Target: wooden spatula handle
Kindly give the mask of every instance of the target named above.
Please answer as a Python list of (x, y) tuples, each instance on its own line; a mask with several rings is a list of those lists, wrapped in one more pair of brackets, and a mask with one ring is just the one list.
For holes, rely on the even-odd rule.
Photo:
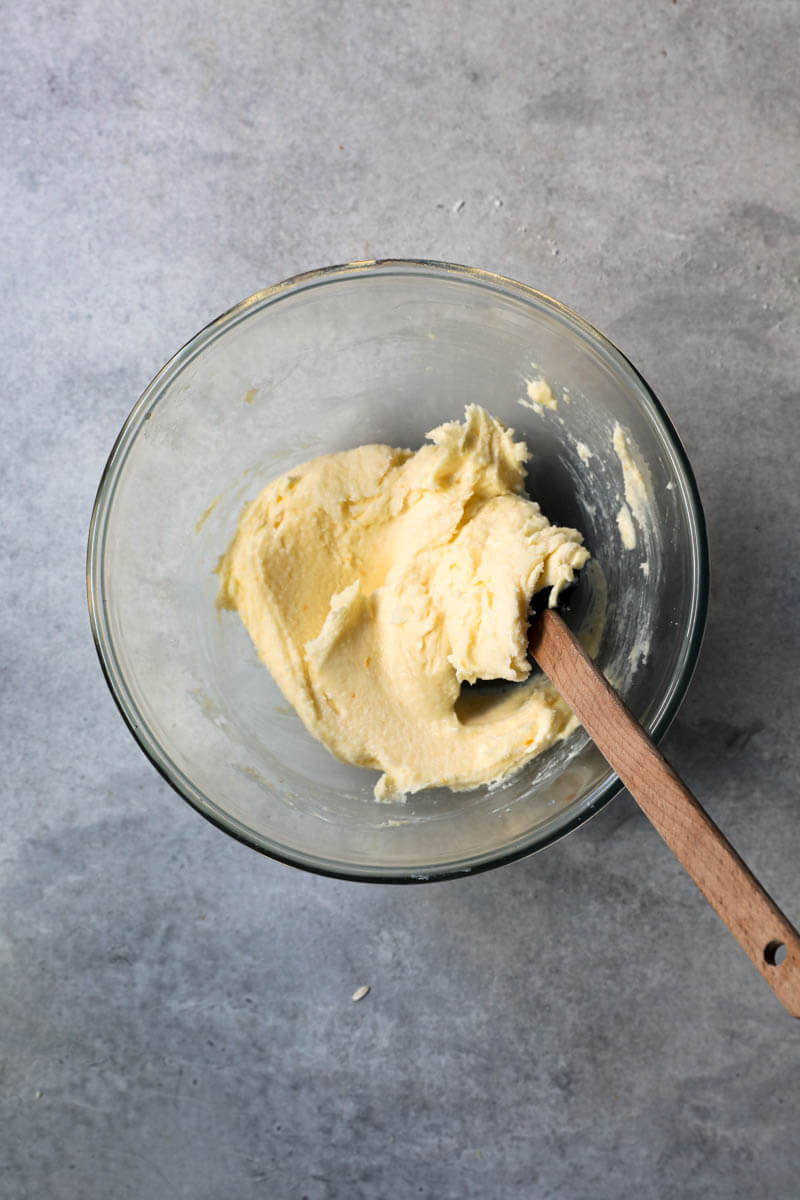
[(800, 936), (666, 760), (554, 610), (548, 610), (531, 625), (530, 649), (537, 662), (560, 692), (611, 766), (791, 1015), (800, 1018)]

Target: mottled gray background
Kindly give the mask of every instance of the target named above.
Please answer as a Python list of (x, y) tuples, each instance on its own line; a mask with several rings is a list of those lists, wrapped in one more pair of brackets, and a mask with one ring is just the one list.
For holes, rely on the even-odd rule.
[[(365, 256), (429, 256), (483, 266), (528, 281), (581, 311), (623, 346), (660, 394), (690, 453), (707, 510), (714, 582), (706, 643), (694, 684), (666, 743), (671, 758), (790, 916), (800, 920), (798, 773), (800, 350), (800, 9), (794, 0), (390, 3), (30, 0), (5, 12), (2, 42), (2, 216), (4, 327), (2, 425), (2, 848), (0, 1192), (9, 1200), (484, 1197), (648, 1198), (798, 1196), (800, 1024), (791, 1020), (627, 797), (546, 853), (471, 880), (410, 889), (357, 885), (309, 876), (261, 858), (208, 826), (160, 780), (128, 735), (99, 674), (85, 612), (83, 553), (94, 489), (122, 419), (157, 367), (206, 321), (256, 289), (307, 268)], [(373, 989), (358, 1005), (349, 996), (363, 982)]]

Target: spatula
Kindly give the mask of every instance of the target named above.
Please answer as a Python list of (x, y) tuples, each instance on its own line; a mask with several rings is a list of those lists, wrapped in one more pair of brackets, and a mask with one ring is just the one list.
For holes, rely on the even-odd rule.
[(548, 609), (531, 624), (529, 639), (530, 652), (574, 712), (607, 761), (791, 1015), (800, 1018), (800, 935), (786, 918), (602, 675), (555, 609)]

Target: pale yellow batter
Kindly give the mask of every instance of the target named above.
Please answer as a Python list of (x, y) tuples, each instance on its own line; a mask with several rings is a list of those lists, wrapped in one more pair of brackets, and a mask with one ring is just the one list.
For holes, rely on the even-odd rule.
[(219, 606), (238, 610), (261, 657), (309, 730), (342, 760), (383, 771), (374, 793), (383, 800), (432, 786), (464, 789), (500, 779), (575, 729), (576, 720), (550, 684), (540, 677), (488, 711), (459, 697), (461, 684), (483, 679), (525, 680), (531, 671), (526, 651), (528, 606), (535, 591), (551, 586), (551, 605), (589, 556), (577, 530), (552, 527), (523, 489), (527, 446), (478, 406), (468, 406), (464, 422), (445, 423), (427, 435), (431, 443), (414, 452), (374, 444), (318, 458), (271, 482), (243, 512), (233, 541), (220, 563)]
[(547, 408), (553, 411), (557, 411), (558, 403), (549, 384), (544, 379), (526, 380), (527, 400), (521, 399), (520, 403), (537, 411)]

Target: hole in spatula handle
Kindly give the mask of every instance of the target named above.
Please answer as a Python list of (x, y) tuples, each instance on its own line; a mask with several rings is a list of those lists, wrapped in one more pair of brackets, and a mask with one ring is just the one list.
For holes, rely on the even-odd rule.
[(778, 966), (785, 960), (787, 951), (785, 943), (776, 939), (769, 942), (764, 949), (764, 959), (767, 964), (771, 966)]

